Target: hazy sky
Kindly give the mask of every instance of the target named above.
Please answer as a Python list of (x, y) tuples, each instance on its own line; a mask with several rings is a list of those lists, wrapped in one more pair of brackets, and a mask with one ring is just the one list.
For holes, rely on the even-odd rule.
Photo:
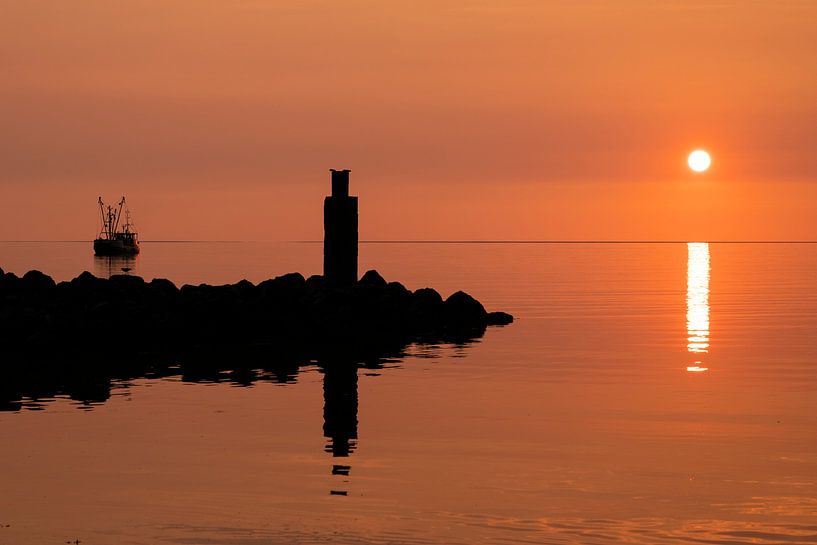
[[(329, 168), (352, 168), (352, 191), (361, 196), (361, 237), (378, 239), (815, 239), (817, 231), (817, 2), (776, 0), (490, 0), (474, 1), (146, 0), (0, 1), (0, 239), (91, 239), (97, 230), (96, 199), (100, 195), (112, 201), (126, 193), (142, 239), (319, 239), (322, 235), (322, 198), (329, 189)], [(709, 174), (693, 176), (685, 166), (686, 155), (697, 146), (711, 150), (715, 163)]]

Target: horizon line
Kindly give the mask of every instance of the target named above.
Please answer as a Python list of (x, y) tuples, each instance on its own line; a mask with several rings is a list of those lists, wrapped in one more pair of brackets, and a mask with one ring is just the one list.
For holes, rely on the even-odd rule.
[[(606, 240), (600, 239), (499, 239), (495, 240), (485, 239), (396, 239), (392, 240), (359, 240), (358, 244), (685, 244), (695, 242), (715, 244), (817, 244), (817, 240), (754, 240), (750, 239), (742, 240), (703, 240), (699, 239), (685, 240), (679, 239), (675, 240), (625, 239)], [(252, 243), (286, 243), (313, 244), (324, 243), (321, 239), (313, 240), (217, 240), (170, 239), (166, 240), (143, 240), (139, 243), (222, 243), (229, 244)], [(0, 240), (0, 243), (92, 243), (93, 239), (85, 240), (70, 239), (66, 240)]]

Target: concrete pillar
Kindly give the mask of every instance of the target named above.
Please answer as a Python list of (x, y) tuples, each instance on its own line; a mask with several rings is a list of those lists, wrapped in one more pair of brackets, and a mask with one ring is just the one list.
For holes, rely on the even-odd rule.
[(339, 170), (331, 169), (332, 195), (325, 198), (324, 207), (324, 276), (327, 281), (336, 285), (347, 285), (354, 284), (358, 278), (357, 263), (358, 259), (358, 198), (349, 195), (349, 170)]

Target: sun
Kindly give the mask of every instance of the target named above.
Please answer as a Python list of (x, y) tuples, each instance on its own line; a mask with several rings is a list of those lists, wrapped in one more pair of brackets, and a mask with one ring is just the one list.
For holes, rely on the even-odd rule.
[(701, 173), (706, 171), (710, 168), (712, 161), (710, 154), (707, 151), (698, 149), (692, 152), (688, 158), (688, 165), (694, 172)]

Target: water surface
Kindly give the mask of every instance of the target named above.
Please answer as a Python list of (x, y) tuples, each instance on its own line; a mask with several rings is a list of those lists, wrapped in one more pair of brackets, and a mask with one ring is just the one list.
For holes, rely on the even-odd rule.
[[(80, 540), (85, 544), (463, 543), (762, 543), (815, 543), (817, 538), (817, 245), (801, 244), (363, 244), (360, 268), (373, 268), (413, 289), (429, 285), (446, 294), (465, 288), (492, 309), (513, 312), (518, 321), (507, 328), (491, 328), (479, 342), (458, 346), (413, 346), (405, 357), (378, 362), (348, 374), (327, 373), (315, 362), (289, 374), (255, 381), (191, 382), (177, 377), (116, 383), (107, 402), (68, 398), (23, 400), (19, 411), (0, 413), (2, 488), (0, 503), (0, 545), (29, 545)], [(34, 267), (65, 281), (86, 268), (102, 276), (126, 268), (147, 278), (162, 276), (180, 283), (255, 281), (297, 269), (307, 275), (321, 272), (321, 245), (288, 243), (146, 243), (136, 262), (104, 263), (89, 255), (89, 243), (0, 243), (0, 267), (20, 274)]]

